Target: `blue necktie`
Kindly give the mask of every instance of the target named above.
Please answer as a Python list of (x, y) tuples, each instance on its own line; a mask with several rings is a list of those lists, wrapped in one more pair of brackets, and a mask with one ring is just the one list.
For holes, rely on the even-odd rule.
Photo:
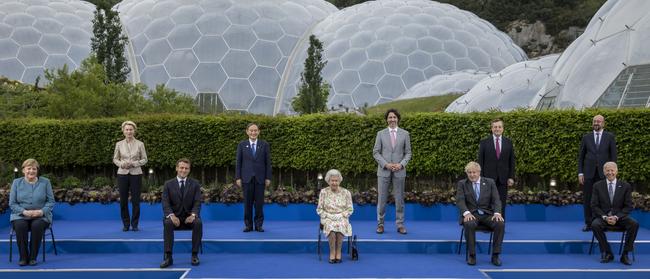
[(256, 144), (254, 143), (252, 143), (252, 154), (254, 158), (256, 154)]
[(474, 189), (476, 196), (476, 200), (478, 201), (480, 194), (480, 186), (478, 182), (475, 182), (474, 185)]

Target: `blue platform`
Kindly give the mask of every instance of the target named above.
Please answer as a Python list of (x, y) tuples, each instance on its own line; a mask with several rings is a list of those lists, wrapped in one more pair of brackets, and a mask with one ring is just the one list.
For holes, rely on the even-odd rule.
[[(348, 278), (404, 277), (415, 278), (541, 278), (545, 275), (560, 278), (565, 275), (612, 278), (611, 272), (594, 274), (588, 272), (615, 270), (614, 277), (647, 278), (650, 273), (650, 214), (636, 211), (632, 214), (642, 224), (635, 247), (636, 261), (632, 268), (616, 262), (604, 265), (598, 262), (599, 255), (598, 246), (594, 246), (595, 254), (587, 255), (592, 234), (580, 232), (582, 211), (580, 206), (557, 207), (536, 205), (522, 206), (509, 206), (502, 260), (505, 265), (497, 269), (490, 265), (487, 250), (488, 234), (479, 234), (478, 266), (466, 266), (464, 256), (455, 254), (460, 231), (456, 206), (440, 205), (430, 207), (408, 204), (406, 210), (407, 235), (397, 234), (394, 222), (394, 208), (389, 208), (385, 233), (381, 235), (374, 233), (376, 209), (373, 205), (357, 206), (351, 220), (354, 232), (359, 238), (360, 261), (352, 262), (347, 258), (340, 265), (332, 265), (316, 257), (318, 221), (314, 205), (306, 204), (284, 206), (273, 204), (265, 206), (265, 233), (242, 233), (242, 205), (207, 204), (202, 209), (204, 228), (202, 263), (198, 268), (189, 265), (190, 251), (190, 231), (177, 232), (174, 254), (174, 270), (162, 271), (156, 268), (162, 258), (162, 212), (159, 204), (142, 204), (140, 232), (122, 232), (118, 204), (56, 204), (54, 227), (59, 255), (54, 256), (50, 241), (46, 244), (47, 261), (35, 267), (19, 268), (15, 262), (0, 261), (0, 277), (5, 278), (61, 278), (80, 277), (109, 278), (247, 278), (251, 277)], [(9, 235), (8, 212), (0, 216), (0, 234)], [(609, 233), (612, 248), (618, 250), (619, 233)], [(0, 239), (0, 254), (8, 254), (7, 239)], [(325, 259), (327, 256), (327, 243), (323, 243)]]

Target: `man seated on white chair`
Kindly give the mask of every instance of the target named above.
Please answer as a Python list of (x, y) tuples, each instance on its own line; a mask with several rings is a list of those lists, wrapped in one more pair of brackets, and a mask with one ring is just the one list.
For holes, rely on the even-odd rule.
[(639, 227), (638, 222), (629, 215), (633, 209), (632, 196), (631, 198), (632, 188), (627, 182), (617, 179), (618, 168), (616, 162), (606, 162), (603, 168), (606, 178), (594, 184), (591, 201), (591, 207), (593, 214), (592, 229), (594, 235), (598, 241), (601, 253), (601, 263), (608, 263), (614, 259), (612, 252), (604, 231), (607, 225), (613, 226), (618, 228), (625, 229), (627, 235), (622, 256), (621, 254), (620, 262), (626, 265), (631, 265), (632, 263), (627, 254), (633, 250), (636, 237)]

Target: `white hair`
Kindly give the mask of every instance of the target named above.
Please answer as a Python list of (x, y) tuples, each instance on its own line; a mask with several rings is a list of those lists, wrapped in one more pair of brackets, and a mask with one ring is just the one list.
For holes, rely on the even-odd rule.
[(325, 180), (328, 184), (332, 176), (335, 176), (340, 178), (339, 182), (342, 182), (343, 178), (341, 173), (339, 170), (335, 169), (331, 169), (326, 173), (325, 178)]

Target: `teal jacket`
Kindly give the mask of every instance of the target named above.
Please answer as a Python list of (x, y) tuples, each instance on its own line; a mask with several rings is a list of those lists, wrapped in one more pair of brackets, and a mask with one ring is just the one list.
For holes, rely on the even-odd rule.
[(44, 212), (41, 218), (51, 224), (52, 222), (52, 211), (55, 201), (51, 184), (47, 178), (39, 177), (35, 185), (29, 184), (23, 176), (14, 180), (12, 184), (10, 192), (9, 205), (11, 209), (10, 221), (22, 219), (28, 219), (28, 217), (22, 215), (23, 210), (35, 210), (40, 209)]

